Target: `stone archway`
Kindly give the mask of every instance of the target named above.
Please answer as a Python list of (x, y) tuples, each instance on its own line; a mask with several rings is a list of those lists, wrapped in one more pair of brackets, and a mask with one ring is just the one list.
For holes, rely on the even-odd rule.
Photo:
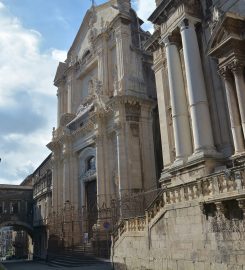
[(0, 223), (0, 229), (3, 229), (3, 233), (5, 231), (4, 228), (11, 232), (11, 253), (12, 258), (17, 259), (25, 259), (32, 260), (33, 258), (34, 238), (34, 234), (32, 226), (24, 222), (18, 221), (13, 221), (9, 220), (11, 221), (5, 221)]
[(20, 221), (5, 221), (1, 223), (0, 224), (0, 228), (7, 227), (13, 227), (18, 229), (22, 229), (26, 231), (31, 237), (33, 240), (33, 227), (30, 225), (24, 222)]

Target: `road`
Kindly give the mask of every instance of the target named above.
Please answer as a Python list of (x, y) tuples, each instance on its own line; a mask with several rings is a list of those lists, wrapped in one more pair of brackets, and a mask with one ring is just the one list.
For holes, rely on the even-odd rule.
[(7, 270), (57, 270), (86, 270), (112, 270), (112, 268), (108, 265), (102, 264), (98, 264), (91, 266), (71, 267), (73, 268), (62, 267), (56, 268), (58, 267), (52, 267), (47, 265), (43, 262), (7, 262), (9, 263), (5, 263), (4, 266)]

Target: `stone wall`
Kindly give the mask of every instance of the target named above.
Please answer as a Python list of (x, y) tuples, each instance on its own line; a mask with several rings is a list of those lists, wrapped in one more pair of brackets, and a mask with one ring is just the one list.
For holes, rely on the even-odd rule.
[(203, 213), (197, 200), (192, 202), (187, 202), (165, 207), (160, 212), (155, 220), (149, 224), (143, 231), (137, 231), (127, 230), (114, 244), (114, 248), (112, 248), (112, 259), (116, 269), (120, 269), (135, 270), (139, 269), (170, 270), (207, 270), (220, 269), (224, 270), (233, 269), (245, 269), (245, 245), (244, 238), (245, 234), (242, 225), (238, 231), (233, 228), (228, 228), (222, 232), (214, 232), (207, 214)]

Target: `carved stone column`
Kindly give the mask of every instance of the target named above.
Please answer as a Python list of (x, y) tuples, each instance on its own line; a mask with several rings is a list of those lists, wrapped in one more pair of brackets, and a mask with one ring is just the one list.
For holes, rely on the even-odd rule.
[(163, 40), (166, 48), (167, 63), (168, 71), (168, 77), (169, 83), (171, 104), (172, 110), (173, 125), (174, 137), (176, 153), (176, 158), (175, 163), (183, 163), (192, 153), (192, 146), (189, 119), (186, 97), (184, 83), (183, 74), (181, 64), (180, 57), (178, 49), (177, 44), (172, 41), (173, 37), (168, 37)]
[(239, 111), (238, 105), (236, 97), (235, 86), (232, 76), (227, 69), (228, 68), (224, 68), (219, 71), (219, 72), (222, 77), (223, 77), (225, 85), (227, 100), (231, 125), (232, 134), (234, 143), (235, 153), (236, 154), (243, 152), (244, 152), (244, 141), (243, 137), (241, 124), (240, 120)]
[(78, 197), (79, 189), (79, 184), (78, 167), (78, 157), (76, 153), (71, 153), (71, 164), (70, 162), (71, 170), (71, 197), (72, 195), (71, 199), (72, 205), (76, 208), (78, 208), (79, 204), (79, 195)]
[(97, 204), (99, 208), (102, 207), (105, 202), (105, 197), (104, 197), (106, 193), (105, 184), (104, 164), (103, 145), (103, 135), (101, 134), (97, 134), (96, 139), (96, 160), (97, 178)]
[(72, 113), (72, 85), (71, 78), (68, 82), (67, 95), (67, 111), (68, 113)]
[(182, 40), (186, 73), (187, 81), (188, 95), (190, 110), (193, 133), (194, 145), (194, 154), (193, 158), (197, 157), (208, 156), (216, 156), (217, 153), (214, 147), (214, 143), (210, 115), (206, 93), (206, 89), (203, 72), (199, 48), (194, 24), (189, 20), (185, 19), (182, 23), (180, 28)]
[(243, 131), (243, 136), (245, 136), (245, 89), (244, 70), (244, 65), (242, 65), (238, 62), (234, 62), (232, 69), (235, 79), (236, 88), (238, 101), (241, 119)]
[(98, 51), (98, 80), (102, 82), (103, 90), (103, 95), (108, 95), (109, 84), (108, 77), (108, 47), (107, 42), (108, 36), (107, 38), (106, 34), (103, 34), (103, 40), (101, 46)]
[(124, 128), (123, 128), (121, 123), (118, 123), (114, 125), (115, 133), (116, 131), (117, 143), (117, 151), (118, 173), (118, 177), (119, 193), (120, 199), (123, 197), (124, 193), (127, 193), (129, 188), (128, 177), (127, 155), (126, 150), (125, 143), (125, 139)]
[(61, 93), (60, 88), (58, 88), (57, 93), (57, 102), (58, 100), (57, 104), (58, 102), (57, 108), (58, 106), (57, 111), (57, 127), (61, 126), (60, 125), (61, 110)]
[(55, 210), (57, 209), (58, 205), (58, 173), (58, 165), (57, 156), (53, 151), (52, 156), (52, 160), (51, 158), (52, 164), (52, 184), (53, 188), (52, 199), (52, 205)]

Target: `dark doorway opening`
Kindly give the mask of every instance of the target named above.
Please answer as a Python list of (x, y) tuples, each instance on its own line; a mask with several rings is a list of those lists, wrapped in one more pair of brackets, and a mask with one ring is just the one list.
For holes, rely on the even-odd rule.
[(90, 239), (92, 237), (93, 229), (94, 224), (96, 224), (98, 215), (97, 202), (97, 185), (96, 180), (91, 180), (93, 181), (90, 181), (85, 184), (86, 196), (87, 215), (88, 219), (88, 235)]

